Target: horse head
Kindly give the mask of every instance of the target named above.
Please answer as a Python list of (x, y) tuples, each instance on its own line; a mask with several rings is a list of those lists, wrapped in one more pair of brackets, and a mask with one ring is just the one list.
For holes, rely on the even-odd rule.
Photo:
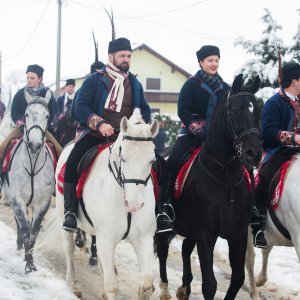
[(51, 92), (49, 89), (47, 92), (45, 98), (41, 97), (34, 97), (33, 99), (25, 89), (25, 96), (28, 103), (25, 113), (25, 119), (24, 138), (23, 136), (24, 141), (32, 153), (36, 153), (42, 146), (44, 142), (45, 134), (45, 130), (47, 129), (48, 121), (50, 115), (48, 107), (48, 103), (51, 98)]
[(259, 164), (262, 155), (261, 138), (259, 128), (259, 109), (258, 104), (254, 95), (258, 90), (260, 86), (260, 79), (258, 75), (253, 82), (245, 86), (243, 84), (243, 75), (241, 74), (234, 79), (230, 95), (227, 99), (227, 117), (230, 129), (233, 136), (233, 144), (238, 156), (240, 156), (244, 165), (248, 170)]
[(115, 168), (117, 173), (115, 177), (124, 190), (124, 203), (128, 212), (135, 212), (144, 206), (144, 190), (147, 185), (150, 178), (152, 164), (155, 160), (155, 156), (153, 138), (158, 132), (159, 128), (159, 124), (157, 120), (154, 120), (150, 125), (145, 123), (141, 117), (139, 109), (136, 109), (129, 120), (125, 117), (123, 117), (120, 123), (120, 135), (113, 149), (112, 158), (114, 161)]

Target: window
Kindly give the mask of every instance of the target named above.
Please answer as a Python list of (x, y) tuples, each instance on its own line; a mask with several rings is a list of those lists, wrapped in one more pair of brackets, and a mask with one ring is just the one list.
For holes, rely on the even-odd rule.
[(149, 90), (158, 90), (162, 89), (160, 87), (161, 83), (159, 78), (147, 78), (146, 81), (146, 89)]

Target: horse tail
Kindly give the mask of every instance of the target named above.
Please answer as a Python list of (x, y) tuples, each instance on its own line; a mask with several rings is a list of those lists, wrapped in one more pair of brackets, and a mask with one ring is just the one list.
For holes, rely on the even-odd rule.
[(170, 242), (173, 240), (176, 235), (177, 234), (173, 231), (169, 231), (169, 232), (160, 233), (156, 233), (154, 236), (154, 252), (155, 256), (158, 256), (158, 252), (161, 251), (163, 251), (163, 248), (168, 250)]

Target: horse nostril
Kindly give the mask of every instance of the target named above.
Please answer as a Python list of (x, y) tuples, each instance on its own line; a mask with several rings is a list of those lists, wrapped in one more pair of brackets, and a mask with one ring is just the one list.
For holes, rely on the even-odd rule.
[(28, 145), (29, 148), (32, 148), (32, 142), (29, 142)]
[(144, 202), (142, 202), (141, 207), (142, 209), (144, 205)]
[(128, 202), (129, 201), (125, 200), (125, 206), (128, 207)]
[(253, 150), (249, 149), (250, 150), (247, 150), (246, 154), (249, 159), (252, 160), (253, 160), (255, 156), (255, 152), (254, 154)]

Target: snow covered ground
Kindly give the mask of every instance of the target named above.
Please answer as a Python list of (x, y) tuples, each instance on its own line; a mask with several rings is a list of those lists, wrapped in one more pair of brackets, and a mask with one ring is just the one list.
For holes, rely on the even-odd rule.
[[(0, 221), (0, 237), (1, 242), (0, 253), (0, 299), (3, 300), (51, 300), (72, 300), (77, 299), (69, 291), (63, 277), (58, 278), (54, 270), (46, 268), (41, 257), (36, 256), (36, 264), (38, 271), (25, 276), (24, 271), (23, 250), (19, 254), (16, 250), (16, 232), (4, 222)], [(263, 299), (300, 299), (300, 272), (299, 263), (294, 248), (277, 247), (273, 249), (270, 256), (269, 273), (269, 279), (266, 285), (267, 289), (276, 293), (276, 290), (281, 291), (277, 296)], [(227, 254), (227, 245), (225, 240), (219, 239), (216, 247), (215, 254), (226, 263), (228, 261)], [(255, 269), (256, 273), (260, 270), (261, 264), (261, 258), (260, 251), (256, 249), (257, 256)], [(175, 277), (180, 281), (178, 277), (178, 272), (168, 267), (168, 274), (171, 279)], [(172, 243), (174, 249), (181, 249), (181, 239), (175, 239)], [(127, 249), (125, 254), (133, 257), (128, 259), (136, 260), (134, 252)], [(215, 265), (216, 276), (224, 271)], [(152, 298), (157, 300), (158, 291), (158, 287), (156, 283), (156, 294)], [(218, 299), (224, 297), (223, 293), (217, 292)], [(197, 254), (193, 254), (194, 261), (198, 264)], [(198, 296), (200, 294), (201, 288), (197, 282)], [(155, 266), (157, 275), (157, 267), (158, 263), (156, 259)], [(172, 290), (172, 298), (175, 299), (174, 292)], [(131, 247), (128, 243), (125, 247)], [(154, 281), (158, 281), (156, 277)], [(193, 299), (200, 299), (198, 297)]]

